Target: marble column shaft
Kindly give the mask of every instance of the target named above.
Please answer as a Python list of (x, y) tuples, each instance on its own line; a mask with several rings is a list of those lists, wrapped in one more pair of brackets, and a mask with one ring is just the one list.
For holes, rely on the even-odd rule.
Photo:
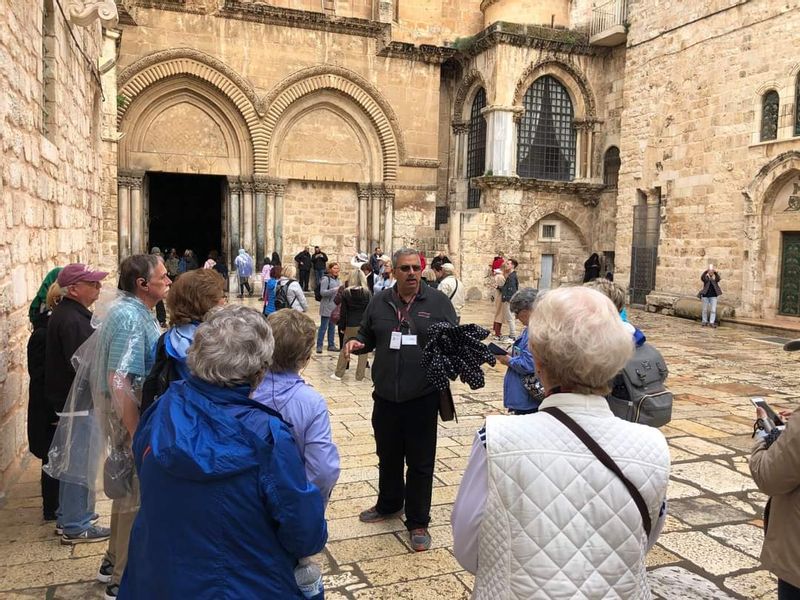
[(386, 188), (383, 192), (384, 209), (385, 213), (384, 222), (384, 237), (382, 247), (384, 252), (390, 256), (391, 256), (394, 249), (393, 246), (393, 218), (395, 193), (394, 189)]
[(241, 246), (240, 229), (240, 213), (241, 183), (237, 177), (228, 177), (229, 194), (228, 209), (229, 225), (228, 229), (229, 241), (229, 253), (227, 258), (231, 266), (238, 253), (238, 251)]

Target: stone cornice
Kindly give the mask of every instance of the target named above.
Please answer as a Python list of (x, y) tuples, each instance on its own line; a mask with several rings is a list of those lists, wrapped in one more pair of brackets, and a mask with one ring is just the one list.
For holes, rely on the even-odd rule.
[(69, 21), (76, 25), (86, 27), (91, 26), (96, 20), (100, 20), (103, 26), (107, 28), (113, 28), (117, 26), (119, 19), (116, 4), (114, 0), (66, 0), (64, 7), (65, 13)]
[(439, 168), (441, 162), (437, 159), (433, 159), (419, 158), (410, 157), (402, 161), (402, 166), (421, 168)]
[(591, 56), (604, 54), (608, 51), (589, 45), (587, 32), (536, 25), (527, 25), (504, 22), (494, 23), (473, 37), (461, 50), (467, 57), (474, 57), (497, 45), (503, 44), (521, 47), (527, 47), (569, 54), (589, 55)]
[(531, 178), (488, 176), (472, 178), (470, 182), (480, 189), (508, 189), (544, 192), (575, 195), (581, 200), (584, 206), (595, 207), (599, 202), (600, 194), (606, 189), (606, 185), (585, 182), (544, 180)]
[(389, 43), (377, 52), (378, 56), (389, 58), (399, 58), (409, 60), (415, 60), (431, 64), (441, 64), (452, 57), (456, 56), (457, 52), (454, 48), (450, 48), (424, 44), (419, 46), (409, 43), (393, 41)]
[(221, 17), (283, 26), (325, 31), (365, 37), (380, 38), (390, 36), (391, 25), (365, 19), (331, 16), (321, 13), (251, 3), (238, 0), (225, 0), (223, 5), (216, 15)]

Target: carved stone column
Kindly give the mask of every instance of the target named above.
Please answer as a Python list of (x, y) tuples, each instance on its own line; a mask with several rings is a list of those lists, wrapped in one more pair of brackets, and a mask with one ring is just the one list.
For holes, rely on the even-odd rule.
[(486, 170), (491, 172), (496, 176), (515, 176), (515, 156), (517, 139), (515, 125), (515, 114), (519, 112), (516, 107), (488, 106), (481, 111), (487, 122)]
[(362, 250), (368, 254), (371, 254), (374, 248), (381, 245), (380, 237), (381, 214), (384, 191), (381, 186), (371, 186), (370, 193), (370, 211), (371, 215), (370, 230), (371, 233), (369, 246)]
[(276, 250), (275, 241), (275, 199), (276, 187), (274, 183), (269, 183), (267, 187), (266, 202), (266, 242), (265, 256), (267, 257), (271, 256), (271, 253)]
[(360, 252), (367, 252), (366, 248), (368, 243), (368, 203), (370, 195), (370, 186), (367, 184), (359, 184), (357, 188), (358, 204), (358, 246), (356, 250)]
[(453, 149), (451, 159), (451, 173), (454, 173), (456, 177), (466, 177), (466, 154), (469, 126), (468, 122), (459, 121), (452, 123), (452, 128), (454, 140), (453, 145)]
[(254, 233), (255, 229), (254, 208), (254, 188), (252, 180), (242, 178), (241, 183), (242, 188), (241, 203), (241, 237), (243, 246), (249, 253), (254, 254)]
[(130, 198), (131, 216), (130, 220), (131, 226), (131, 254), (139, 254), (147, 251), (144, 247), (143, 232), (144, 227), (143, 225), (144, 213), (142, 201), (142, 186), (144, 173), (135, 173), (130, 179)]
[(282, 261), (284, 260), (283, 253), (284, 251), (283, 244), (284, 195), (286, 187), (286, 182), (274, 183), (275, 194), (274, 223), (274, 236), (275, 250), (279, 255)]
[(130, 238), (131, 224), (130, 218), (131, 216), (130, 193), (133, 178), (129, 176), (120, 173), (117, 179), (118, 185), (118, 259), (121, 260), (131, 255), (131, 242)]
[(393, 219), (395, 192), (394, 188), (386, 187), (383, 192), (384, 208), (385, 212), (384, 223), (384, 232), (383, 249), (385, 253), (391, 256), (394, 249), (393, 246)]
[[(228, 176), (228, 189), (229, 193), (228, 200), (229, 228), (229, 245), (228, 260), (231, 266), (238, 253), (238, 251), (241, 246), (240, 229), (240, 203), (242, 188), (238, 177), (232, 176)], [(233, 283), (235, 276), (235, 271), (231, 269), (231, 278)], [(231, 289), (236, 289), (235, 284)]]
[(267, 203), (268, 179), (263, 176), (254, 176), (255, 205), (255, 250), (256, 264), (259, 266), (263, 265), (265, 257), (268, 256), (267, 235), (268, 222), (267, 221)]

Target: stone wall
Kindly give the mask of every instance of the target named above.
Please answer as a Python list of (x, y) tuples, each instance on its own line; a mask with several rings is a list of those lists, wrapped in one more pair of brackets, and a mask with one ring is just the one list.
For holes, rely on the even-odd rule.
[[(791, 136), (795, 110), (794, 87), (798, 70), (797, 56), (784, 51), (800, 42), (800, 13), (768, 0), (715, 0), (688, 4), (677, 13), (673, 4), (635, 0), (630, 5), (630, 27), (624, 77), (624, 110), (621, 123), (621, 169), (617, 218), (617, 262), (621, 282), (629, 279), (633, 206), (639, 193), (652, 199), (661, 188), (661, 222), (656, 292), (692, 296), (698, 292), (699, 275), (708, 263), (714, 263), (722, 275), (725, 300), (741, 307), (745, 316), (775, 316), (780, 248), (773, 244), (769, 249), (760, 241), (774, 234), (763, 212), (775, 190), (764, 188), (742, 195), (775, 158), (800, 149), (800, 138)], [(758, 141), (761, 95), (770, 88), (781, 91), (780, 139), (770, 142)], [(800, 230), (796, 212), (790, 223), (782, 222), (782, 229)]]
[[(87, 28), (70, 25), (77, 40), (73, 40), (57, 7), (44, 19), (41, 2), (28, 0), (6, 0), (0, 4), (0, 133), (0, 194), (3, 206), (0, 216), (0, 338), (4, 340), (0, 356), (0, 494), (14, 474), (26, 449), (26, 416), (27, 392), (26, 346), (29, 335), (28, 307), (46, 273), (55, 266), (83, 260), (97, 265), (107, 259), (101, 237), (101, 111), (100, 87), (93, 74), (101, 44), (100, 24)], [(43, 71), (43, 20), (48, 23), (47, 70)], [(77, 48), (83, 49), (92, 64), (88, 64)]]

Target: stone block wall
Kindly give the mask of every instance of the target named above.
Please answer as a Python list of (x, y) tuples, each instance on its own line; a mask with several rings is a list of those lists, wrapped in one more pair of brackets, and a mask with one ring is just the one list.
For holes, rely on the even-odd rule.
[[(102, 263), (101, 224), (101, 182), (102, 178), (100, 128), (101, 100), (100, 87), (92, 72), (100, 51), (100, 24), (86, 29), (72, 25), (74, 41), (58, 9), (51, 13), (47, 72), (43, 74), (43, 1), (9, 0), (0, 3), (0, 122), (0, 193), (3, 209), (0, 213), (0, 337), (4, 341), (0, 354), (0, 496), (14, 474), (26, 450), (26, 417), (27, 393), (26, 346), (29, 335), (28, 307), (46, 273), (55, 266), (77, 261)], [(43, 112), (43, 97), (48, 97), (48, 116)], [(49, 81), (47, 90), (42, 89), (45, 74)], [(88, 57), (89, 65), (78, 50), (78, 45)]]

